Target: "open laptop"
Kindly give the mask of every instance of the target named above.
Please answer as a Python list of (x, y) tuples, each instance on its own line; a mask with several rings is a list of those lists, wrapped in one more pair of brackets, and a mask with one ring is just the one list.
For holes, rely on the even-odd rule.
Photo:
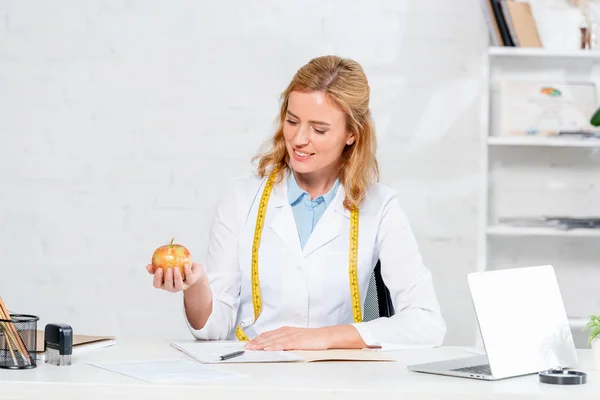
[(488, 380), (494, 380), (535, 373), (553, 368), (570, 368), (578, 366), (578, 359), (570, 327), (553, 267), (549, 265), (469, 273), (467, 278), (486, 354), (478, 356), (408, 366), (409, 370), (420, 372)]

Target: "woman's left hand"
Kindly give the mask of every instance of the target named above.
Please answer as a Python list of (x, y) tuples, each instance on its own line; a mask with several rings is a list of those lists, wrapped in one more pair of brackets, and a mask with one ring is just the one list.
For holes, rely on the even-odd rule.
[(307, 328), (283, 327), (278, 329), (266, 332), (261, 334), (246, 344), (246, 348), (250, 350), (264, 350), (268, 351), (289, 350), (325, 350), (330, 348), (331, 336), (330, 328)]

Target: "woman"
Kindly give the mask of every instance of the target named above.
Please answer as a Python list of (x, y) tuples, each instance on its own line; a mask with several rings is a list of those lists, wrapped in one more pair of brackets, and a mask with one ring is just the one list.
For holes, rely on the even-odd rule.
[[(435, 293), (430, 272), (423, 264), (417, 244), (393, 190), (378, 183), (378, 168), (375, 156), (375, 135), (369, 107), (370, 88), (361, 66), (354, 61), (333, 56), (325, 56), (314, 59), (298, 70), (282, 97), (279, 126), (271, 141), (271, 149), (259, 157), (257, 177), (238, 179), (219, 201), (211, 229), (206, 266), (195, 264), (185, 267), (185, 282), (178, 268), (154, 272), (154, 286), (172, 292), (183, 291), (185, 312), (191, 332), (198, 339), (237, 339), (245, 341), (248, 349), (277, 350), (380, 347), (395, 348), (423, 347), (441, 345), (446, 329)], [(362, 308), (370, 277), (378, 259), (381, 263), (382, 277), (390, 292), (396, 315), (362, 323)]]

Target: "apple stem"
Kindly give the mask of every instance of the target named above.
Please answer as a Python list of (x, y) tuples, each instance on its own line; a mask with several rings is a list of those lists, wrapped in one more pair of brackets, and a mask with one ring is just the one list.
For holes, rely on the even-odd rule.
[(169, 248), (172, 248), (174, 239), (174, 237), (173, 237), (169, 245)]

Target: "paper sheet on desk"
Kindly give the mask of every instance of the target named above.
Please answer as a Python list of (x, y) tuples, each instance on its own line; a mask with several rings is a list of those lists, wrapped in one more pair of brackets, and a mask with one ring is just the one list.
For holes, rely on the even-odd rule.
[(152, 383), (164, 384), (171, 383), (191, 383), (212, 380), (237, 378), (246, 376), (236, 373), (223, 371), (191, 361), (183, 360), (162, 360), (158, 361), (136, 361), (120, 362), (98, 363), (88, 363), (91, 365), (114, 372)]
[(203, 363), (256, 363), (279, 362), (305, 362), (328, 361), (396, 361), (379, 352), (367, 350), (350, 350), (340, 349), (317, 351), (247, 351), (241, 356), (222, 361), (218, 360), (221, 355), (244, 349), (244, 344), (239, 342), (221, 341), (209, 342), (197, 341), (193, 342), (184, 342), (172, 343), (172, 346), (183, 352), (193, 358)]

